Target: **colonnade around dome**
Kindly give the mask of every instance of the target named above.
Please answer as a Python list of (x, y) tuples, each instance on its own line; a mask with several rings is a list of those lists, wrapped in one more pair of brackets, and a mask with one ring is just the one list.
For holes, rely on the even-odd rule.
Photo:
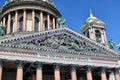
[(22, 10), (14, 11), (5, 16), (1, 22), (2, 25), (7, 25), (7, 29), (6, 32), (7, 34), (19, 32), (32, 32), (30, 31), (36, 32), (48, 30), (58, 28), (57, 18), (52, 15), (48, 13), (36, 10), (31, 10), (27, 9), (29, 10)]

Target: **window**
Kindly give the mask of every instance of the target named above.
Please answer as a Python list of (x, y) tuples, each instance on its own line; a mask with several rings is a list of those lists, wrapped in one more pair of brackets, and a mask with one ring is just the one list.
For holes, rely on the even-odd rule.
[(14, 32), (13, 31), (13, 20), (11, 20), (10, 25), (10, 33)]
[(46, 19), (44, 25), (45, 23), (45, 30), (47, 30), (47, 25), (48, 27), (47, 21)]
[(101, 32), (98, 30), (96, 30), (95, 33), (96, 37), (96, 41), (100, 43), (101, 41)]
[(37, 32), (39, 31), (39, 20), (36, 16), (35, 19), (35, 30), (34, 28), (35, 32)]
[(22, 16), (19, 20), (19, 24), (18, 31), (21, 32), (22, 32), (22, 28), (23, 22), (23, 18)]

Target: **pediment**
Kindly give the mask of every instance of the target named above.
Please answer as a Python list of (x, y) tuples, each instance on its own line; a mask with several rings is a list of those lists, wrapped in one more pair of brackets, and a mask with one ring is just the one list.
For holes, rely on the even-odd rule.
[(65, 27), (63, 28), (61, 28), (53, 30), (46, 31), (37, 33), (33, 33), (24, 35), (14, 35), (13, 37), (5, 39), (0, 40), (0, 44), (1, 44), (0, 46), (4, 46), (5, 47), (9, 46), (17, 48), (21, 48), (28, 49), (32, 48), (37, 50), (38, 48), (39, 50), (43, 49), (58, 50), (67, 51), (65, 52), (69, 51), (88, 54), (92, 54), (97, 55), (95, 54), (106, 55), (119, 55), (118, 53), (98, 43), (84, 36), (69, 29)]

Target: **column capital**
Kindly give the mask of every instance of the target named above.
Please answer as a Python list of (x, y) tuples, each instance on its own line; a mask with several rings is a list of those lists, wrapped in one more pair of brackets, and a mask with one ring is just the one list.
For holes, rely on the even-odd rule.
[(56, 63), (53, 64), (55, 70), (59, 70), (61, 65), (62, 64)]
[(120, 70), (119, 68), (113, 68), (112, 70), (114, 74), (119, 74), (119, 70)]
[(26, 9), (23, 9), (23, 11), (26, 11)]
[(33, 64), (35, 65), (37, 69), (42, 69), (43, 65), (43, 63), (41, 62), (37, 61)]
[(85, 71), (87, 72), (91, 72), (92, 70), (92, 66), (91, 66), (85, 65), (87, 66), (84, 66)]
[(18, 10), (15, 10), (15, 12), (18, 12)]
[(106, 68), (104, 67), (99, 67), (98, 69), (101, 73), (105, 73), (106, 72)]
[(0, 68), (4, 67), (3, 66), (3, 64), (5, 60), (4, 59), (0, 59)]
[(24, 61), (19, 60), (15, 60), (17, 61), (15, 62), (18, 68), (23, 68), (24, 64)]
[(71, 71), (76, 71), (77, 65), (71, 64), (70, 63), (70, 67), (69, 65)]

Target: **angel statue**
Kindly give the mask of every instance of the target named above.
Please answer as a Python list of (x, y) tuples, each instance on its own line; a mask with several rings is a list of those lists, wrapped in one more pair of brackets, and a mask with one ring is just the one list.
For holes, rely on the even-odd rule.
[(61, 25), (65, 25), (66, 20), (61, 17), (58, 17), (57, 20), (58, 23), (61, 27)]
[(4, 36), (5, 35), (6, 27), (7, 26), (1, 26), (0, 29), (0, 36)]
[(114, 49), (115, 44), (114, 43), (112, 39), (110, 39), (110, 41), (108, 43), (110, 49)]
[(118, 50), (120, 53), (120, 44), (116, 45), (118, 46)]

